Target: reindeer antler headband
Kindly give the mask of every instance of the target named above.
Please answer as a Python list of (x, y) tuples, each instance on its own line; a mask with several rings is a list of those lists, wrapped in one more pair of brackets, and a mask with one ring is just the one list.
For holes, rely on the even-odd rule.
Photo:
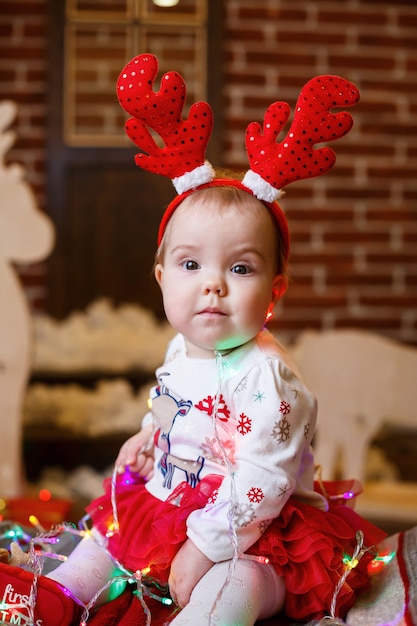
[[(348, 133), (353, 123), (352, 116), (346, 111), (330, 113), (331, 108), (352, 106), (359, 101), (359, 90), (350, 82), (338, 76), (326, 75), (314, 77), (304, 86), (298, 98), (293, 121), (286, 137), (278, 144), (277, 139), (290, 114), (290, 106), (284, 102), (276, 102), (270, 105), (265, 114), (262, 128), (256, 121), (249, 124), (246, 131), (246, 146), (250, 167), (241, 182), (233, 179), (216, 178), (211, 164), (205, 160), (205, 153), (213, 125), (213, 112), (208, 102), (197, 102), (191, 106), (187, 119), (181, 119), (186, 93), (185, 81), (175, 70), (163, 75), (158, 93), (152, 90), (158, 70), (158, 60), (153, 54), (142, 54), (131, 60), (122, 71), (117, 81), (117, 94), (121, 105), (132, 117), (126, 121), (126, 134), (143, 151), (135, 156), (136, 165), (148, 171), (169, 177), (179, 195), (170, 203), (161, 221), (158, 236), (159, 245), (169, 219), (185, 197), (194, 191), (208, 186), (223, 185), (238, 187), (255, 196), (265, 204), (276, 220), (282, 236), (286, 254), (289, 248), (289, 236), (287, 219), (276, 201), (282, 194), (282, 188), (295, 181), (322, 175), (334, 165), (336, 158), (334, 151), (328, 147), (314, 148), (315, 144), (337, 139)], [(165, 142), (162, 148), (158, 147), (149, 130), (156, 131)]]

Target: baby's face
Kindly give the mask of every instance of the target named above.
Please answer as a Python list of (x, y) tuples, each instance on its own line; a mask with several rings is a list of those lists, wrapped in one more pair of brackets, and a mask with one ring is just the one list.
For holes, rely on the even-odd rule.
[(285, 290), (285, 280), (282, 275), (276, 275), (277, 239), (274, 224), (268, 210), (264, 207), (255, 212), (244, 207), (220, 207), (212, 201), (199, 204), (184, 201), (175, 212), (169, 223), (165, 237), (163, 262), (156, 266), (156, 278), (161, 287), (166, 315), (173, 328), (184, 335), (189, 356), (196, 358), (211, 358), (215, 350), (225, 350), (241, 345), (254, 337), (264, 326), (267, 314), (271, 307)]

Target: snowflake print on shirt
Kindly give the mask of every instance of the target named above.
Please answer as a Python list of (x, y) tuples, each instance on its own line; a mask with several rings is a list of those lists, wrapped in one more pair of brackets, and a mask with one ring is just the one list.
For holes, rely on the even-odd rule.
[(216, 416), (220, 421), (227, 422), (230, 417), (230, 411), (226, 403), (222, 394), (220, 394), (218, 401), (216, 405), (216, 396), (208, 396), (194, 405), (198, 409), (203, 412), (205, 412), (210, 416), (212, 416), (214, 411), (216, 411)]
[(279, 487), (279, 492), (278, 497), (286, 497), (287, 494), (289, 490), (289, 487), (290, 486), (286, 485), (282, 487)]
[(240, 503), (235, 506), (234, 512), (234, 520), (235, 524), (239, 527), (245, 527), (249, 525), (256, 517), (253, 504), (246, 504)]
[(281, 420), (275, 422), (271, 435), (275, 438), (278, 443), (282, 443), (286, 441), (290, 438), (290, 424), (285, 416), (291, 412), (291, 407), (289, 403), (283, 400), (282, 400), (280, 404), (279, 412), (284, 416)]
[(267, 519), (269, 520), (263, 520), (259, 523), (258, 527), (261, 534), (263, 534), (269, 527), (273, 520), (271, 519)]
[(265, 393), (258, 390), (256, 394), (253, 394), (254, 400), (256, 403), (257, 401), (261, 403), (265, 398)]
[[(212, 438), (206, 437), (201, 446), (202, 451), (206, 459), (216, 462), (222, 465), (226, 464), (224, 457), (223, 451), (219, 442), (216, 438)], [(225, 452), (230, 462), (234, 463), (234, 444), (232, 440), (226, 440), (222, 442), (222, 444)]]
[(237, 430), (243, 436), (251, 432), (252, 428), (252, 420), (246, 415), (242, 412), (239, 417), (238, 421)]
[(290, 405), (289, 403), (285, 401), (281, 401), (279, 410), (283, 415), (287, 415), (290, 413), (291, 409)]
[(253, 502), (258, 503), (262, 501), (264, 497), (264, 494), (261, 488), (257, 487), (253, 487), (248, 491), (247, 495), (250, 502)]
[(287, 417), (283, 417), (280, 421), (275, 422), (274, 427), (270, 435), (279, 443), (283, 443), (287, 441), (290, 437), (290, 424), (286, 418)]

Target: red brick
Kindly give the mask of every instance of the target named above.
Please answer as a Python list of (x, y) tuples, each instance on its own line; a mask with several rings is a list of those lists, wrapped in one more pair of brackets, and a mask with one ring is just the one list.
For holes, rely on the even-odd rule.
[(243, 28), (237, 31), (232, 29), (226, 30), (225, 35), (227, 41), (243, 41), (248, 43), (253, 42), (261, 42), (265, 41), (265, 36), (262, 30), (257, 29), (253, 29)]
[(390, 241), (390, 232), (376, 232), (374, 231), (366, 232), (344, 226), (342, 231), (324, 232), (323, 237), (323, 241), (330, 244), (339, 243), (349, 243), (355, 245), (359, 243), (386, 244)]
[(2, 0), (0, 7), (0, 16), (5, 16), (7, 15), (10, 20), (14, 16), (23, 16), (26, 18), (33, 16), (44, 16), (47, 12), (47, 0), (37, 0), (28, 2), (21, 0)]
[(349, 287), (363, 285), (368, 287), (371, 286), (392, 286), (392, 277), (388, 271), (386, 272), (377, 273), (372, 270), (368, 270), (362, 273), (357, 272), (350, 267), (343, 268), (338, 265), (337, 266), (327, 268), (326, 285), (330, 286), (334, 286), (343, 284)]
[(340, 26), (341, 22), (345, 25), (348, 24), (352, 25), (381, 26), (386, 25), (388, 21), (388, 15), (382, 12), (378, 13), (365, 11), (363, 8), (347, 11), (345, 5), (339, 4), (342, 10), (336, 11), (331, 11), (327, 9), (320, 9), (320, 3), (318, 3), (318, 22), (326, 24), (330, 23), (335, 25), (335, 27)]
[(408, 79), (400, 80), (399, 78), (392, 76), (389, 79), (386, 75), (382, 80), (379, 74), (375, 74), (373, 75), (364, 73), (360, 83), (361, 89), (361, 94), (366, 93), (381, 92), (385, 94), (385, 100), (391, 100), (395, 94), (404, 94), (415, 93), (417, 89), (415, 82)]
[(228, 74), (225, 78), (225, 82), (228, 86), (233, 85), (239, 85), (246, 86), (244, 85), (257, 86), (261, 86), (265, 84), (265, 78), (262, 74), (256, 73), (239, 73), (233, 72)]
[[(321, 45), (323, 42), (323, 34), (320, 30), (316, 31), (303, 31), (295, 32), (292, 30), (287, 31), (283, 30), (279, 30), (276, 35), (275, 40), (280, 44), (302, 41), (304, 45)], [(347, 37), (344, 33), (336, 32), (332, 33), (327, 31), (325, 36), (326, 46), (336, 45), (341, 46), (347, 44)]]
[(378, 47), (382, 49), (389, 48), (396, 48), (401, 47), (406, 49), (415, 50), (415, 46), (416, 42), (415, 37), (411, 35), (407, 37), (404, 33), (400, 36), (396, 36), (384, 34), (373, 34), (367, 33), (365, 34), (359, 34), (358, 39), (359, 45), (369, 47), (367, 46)]
[[(365, 5), (367, 4), (372, 5), (376, 5), (379, 7), (383, 5), (387, 5), (390, 9), (393, 5), (392, 0), (361, 0), (361, 4)], [(405, 6), (409, 5), (411, 6), (415, 6), (415, 0), (401, 0), (397, 2), (396, 2), (394, 6), (398, 8), (401, 6)]]
[(392, 308), (392, 307), (401, 309), (406, 308), (416, 308), (417, 304), (417, 293), (413, 294), (405, 295), (382, 294), (376, 295), (369, 294), (369, 289), (366, 294), (361, 294), (359, 298), (359, 303), (364, 306), (374, 306), (380, 308), (387, 307)]
[(368, 221), (376, 221), (392, 223), (403, 222), (405, 223), (410, 222), (417, 222), (417, 213), (414, 207), (407, 210), (405, 206), (400, 209), (387, 206), (385, 209), (369, 207), (366, 212), (366, 217)]
[(404, 265), (408, 263), (415, 264), (417, 261), (417, 250), (409, 251), (394, 251), (385, 249), (380, 252), (373, 252), (369, 251), (366, 253), (367, 261), (373, 264), (380, 264), (381, 266), (384, 264), (400, 264)]
[(247, 20), (251, 21), (256, 20), (277, 20), (277, 23), (280, 24), (287, 20), (299, 22), (304, 20), (308, 17), (306, 11), (301, 8), (296, 9), (291, 6), (281, 7), (275, 7), (267, 5), (262, 6), (262, 3), (257, 3), (259, 8), (252, 8), (241, 6), (239, 8), (239, 16), (242, 20)]
[(282, 52), (260, 51), (259, 52), (249, 51), (245, 55), (248, 63), (253, 64), (264, 65), (266, 68), (269, 64), (278, 67), (294, 65), (301, 65), (299, 66), (308, 65), (311, 61), (311, 55), (300, 51), (299, 53), (294, 52), (290, 52), (287, 50), (283, 50)]
[(367, 174), (370, 179), (375, 178), (380, 178), (389, 179), (397, 181), (410, 179), (415, 180), (415, 167), (396, 167), (391, 165), (388, 167), (377, 167), (373, 166), (367, 168)]
[(349, 69), (353, 67), (357, 69), (371, 69), (380, 71), (383, 70), (394, 70), (396, 62), (392, 56), (377, 54), (373, 54), (370, 50), (367, 54), (339, 55), (329, 53), (329, 66), (336, 69), (341, 68)]
[[(398, 25), (402, 28), (408, 29), (413, 28), (417, 28), (417, 11), (407, 11), (406, 7), (402, 6), (400, 11), (397, 17), (397, 21)], [(415, 1), (413, 4), (415, 8)]]
[(352, 187), (348, 188), (327, 189), (326, 194), (328, 198), (335, 199), (339, 198), (344, 199), (359, 199), (366, 200), (377, 199), (386, 200), (387, 194), (385, 190), (380, 187), (373, 189), (367, 185), (363, 187), (357, 188)]
[(321, 307), (325, 308), (344, 307), (347, 305), (348, 301), (347, 293), (343, 289), (327, 291), (322, 295), (319, 296), (314, 290), (308, 290), (304, 287), (300, 289), (294, 287), (290, 287), (286, 295), (284, 304), (286, 308), (304, 308), (308, 302), (311, 309), (312, 304), (318, 308)]

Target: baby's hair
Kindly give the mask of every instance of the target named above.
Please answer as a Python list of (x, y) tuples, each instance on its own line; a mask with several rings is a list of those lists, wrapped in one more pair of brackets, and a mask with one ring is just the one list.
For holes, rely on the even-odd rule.
[[(252, 194), (235, 187), (226, 185), (222, 185), (202, 188), (195, 191), (189, 196), (183, 200), (181, 204), (185, 206), (198, 201), (201, 205), (211, 201), (214, 205), (228, 207), (232, 206), (249, 208), (253, 210), (269, 210), (266, 206)], [(281, 233), (275, 219), (272, 216), (272, 220), (275, 224), (277, 237), (277, 274), (286, 274), (286, 252)], [(164, 243), (166, 239), (166, 235), (170, 225), (169, 221), (161, 243), (156, 252), (155, 259), (155, 263), (162, 263), (164, 256)], [(230, 170), (216, 170), (216, 177), (222, 178), (225, 177), (240, 180), (239, 173), (233, 172), (232, 176)]]

